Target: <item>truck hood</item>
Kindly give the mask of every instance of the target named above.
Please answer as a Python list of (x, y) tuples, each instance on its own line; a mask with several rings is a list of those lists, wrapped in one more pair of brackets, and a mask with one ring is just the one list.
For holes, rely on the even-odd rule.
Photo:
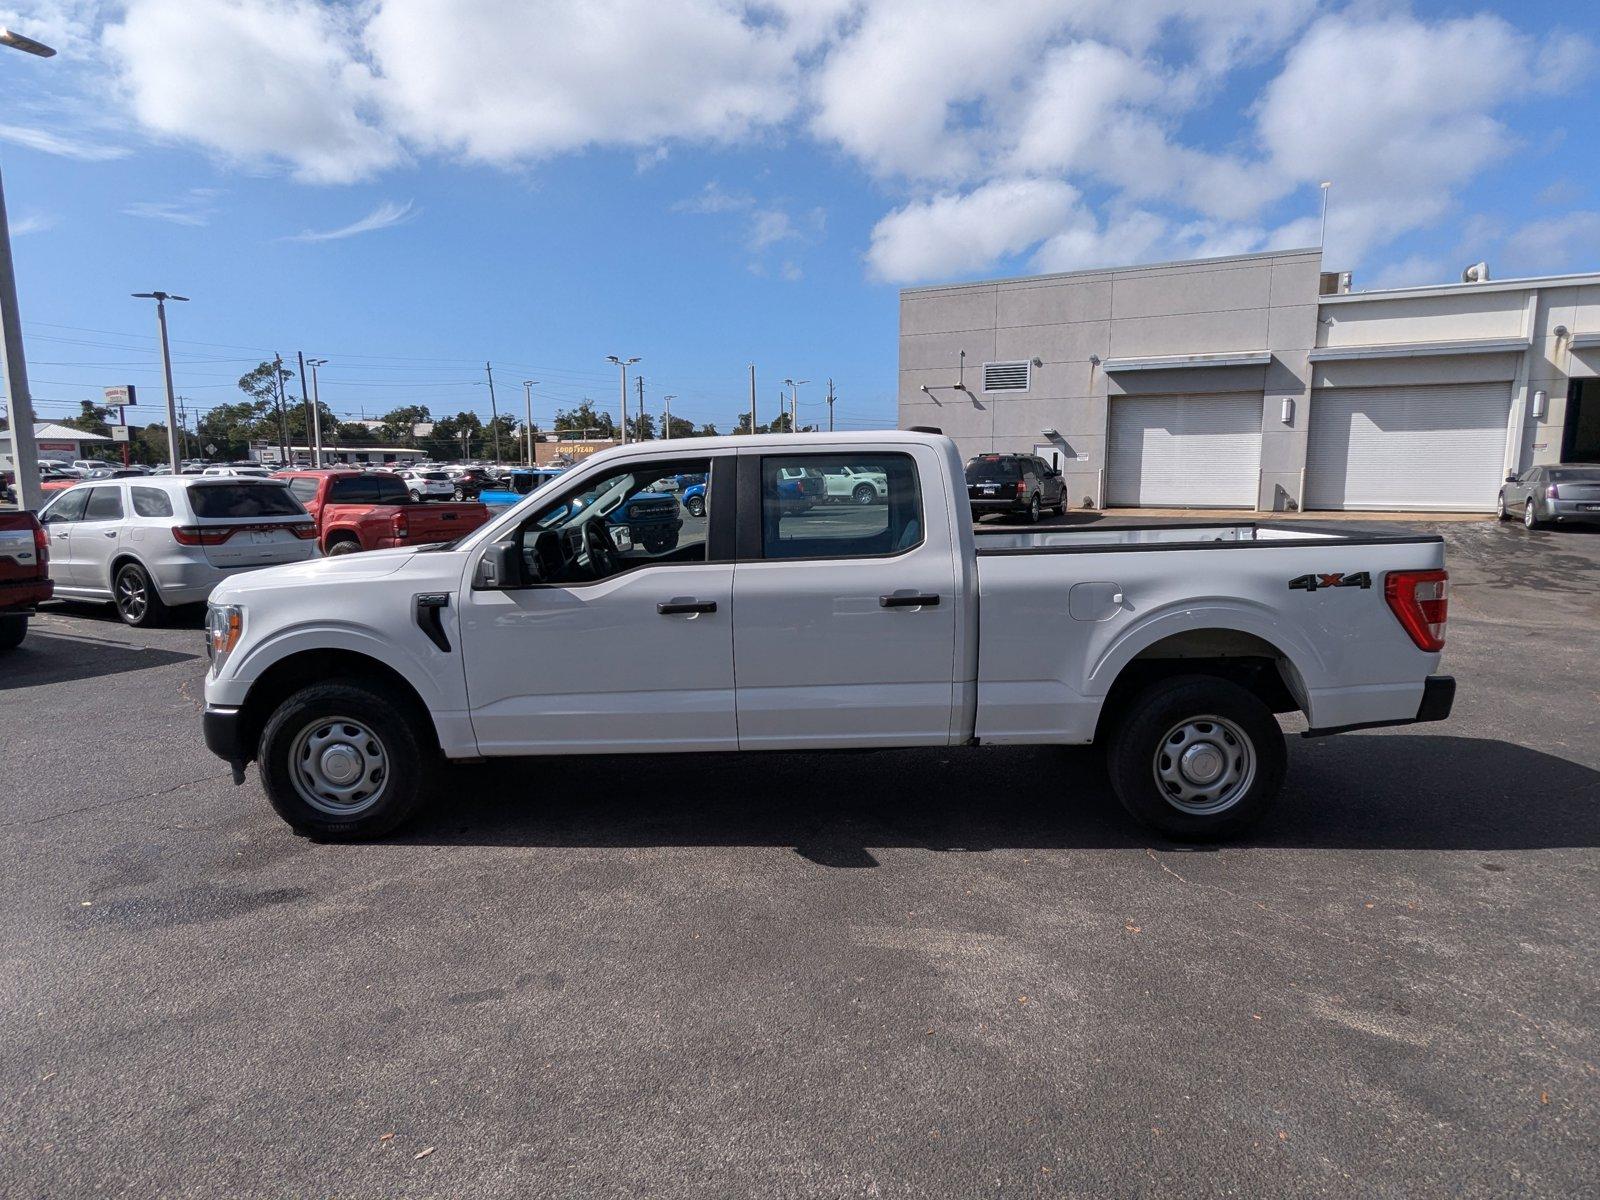
[(403, 547), (316, 559), (241, 573), (226, 580), (213, 592), (212, 602), (227, 603), (250, 592), (329, 580), (353, 581), (382, 578), (398, 571), (418, 552), (416, 547)]

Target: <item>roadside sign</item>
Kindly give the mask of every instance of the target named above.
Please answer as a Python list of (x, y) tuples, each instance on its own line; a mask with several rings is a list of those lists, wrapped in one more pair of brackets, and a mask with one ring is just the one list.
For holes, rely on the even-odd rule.
[(136, 406), (136, 385), (129, 384), (106, 387), (104, 391), (106, 406), (113, 407)]
[(209, 443), (204, 447), (205, 451), (208, 456), (214, 456), (217, 452), (218, 448), (213, 443)]
[(114, 442), (127, 442), (130, 440), (129, 433), (129, 427), (124, 425), (111, 427), (111, 437)]

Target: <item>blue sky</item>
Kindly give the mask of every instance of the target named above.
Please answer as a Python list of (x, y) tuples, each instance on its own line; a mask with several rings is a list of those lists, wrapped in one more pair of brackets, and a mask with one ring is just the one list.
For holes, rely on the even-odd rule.
[(617, 377), (605, 354), (639, 355), (651, 412), (670, 391), (676, 414), (729, 429), (745, 404), (747, 363), (756, 362), (763, 417), (775, 414), (783, 377), (802, 378), (802, 418), (824, 420), (825, 379), (834, 379), (844, 427), (894, 424), (898, 286), (1316, 243), (1319, 180), (1332, 179), (1327, 265), (1355, 270), (1357, 287), (1438, 282), (1483, 256), (1500, 276), (1600, 268), (1600, 138), (1593, 112), (1595, 53), (1567, 4), (1318, 4), (1310, 0), (992, 0), (776, 0), (758, 5), (660, 0), (386, 0), (321, 6), (300, 0), (136, 0), (128, 4), (0, 2), (0, 22), (59, 46), (53, 61), (0, 51), (0, 155), (12, 223), (34, 395), (42, 416), (65, 415), (109, 383), (138, 382), (151, 417), (160, 391), (151, 311), (127, 293), (161, 288), (193, 297), (171, 311), (177, 390), (201, 408), (233, 398), (236, 376), (274, 351), (324, 356), (323, 400), (351, 416), (421, 402), (438, 414), (489, 410), (482, 363), (494, 361), (500, 406), (522, 412), (522, 379), (535, 379), (535, 420), (587, 397), (615, 410)]

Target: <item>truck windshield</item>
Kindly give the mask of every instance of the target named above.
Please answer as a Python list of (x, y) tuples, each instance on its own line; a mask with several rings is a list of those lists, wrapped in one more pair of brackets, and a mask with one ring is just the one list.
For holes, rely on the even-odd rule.
[(968, 483), (1007, 481), (1014, 481), (1020, 477), (1018, 462), (1014, 458), (982, 457), (971, 460), (966, 467), (966, 479)]

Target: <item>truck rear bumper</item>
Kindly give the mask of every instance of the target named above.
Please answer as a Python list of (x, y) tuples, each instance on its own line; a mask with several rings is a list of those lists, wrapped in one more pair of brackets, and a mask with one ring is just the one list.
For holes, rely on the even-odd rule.
[(1302, 733), (1302, 737), (1319, 737), (1354, 730), (1447, 720), (1452, 710), (1456, 687), (1454, 677), (1446, 675), (1429, 676), (1424, 682), (1423, 693), (1416, 714), (1410, 717), (1356, 723), (1324, 728), (1311, 728)]
[(48, 579), (17, 582), (0, 582), (0, 612), (15, 613), (31, 611), (35, 604), (51, 599), (54, 589), (54, 583)]

